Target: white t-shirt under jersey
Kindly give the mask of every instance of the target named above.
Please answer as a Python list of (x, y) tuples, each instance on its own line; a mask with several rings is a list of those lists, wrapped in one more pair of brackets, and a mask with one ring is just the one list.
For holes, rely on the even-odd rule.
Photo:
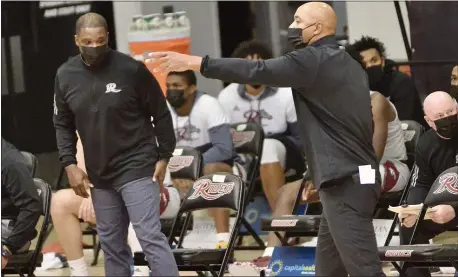
[(260, 117), (263, 128), (266, 135), (277, 134), (284, 133), (287, 129), (287, 123), (293, 123), (297, 121), (297, 117), (291, 90), (290, 88), (277, 88), (277, 92), (264, 98), (262, 94), (255, 97), (251, 97), (248, 95), (249, 100), (241, 97), (238, 91), (240, 84), (232, 83), (222, 90), (217, 98), (229, 117), (230, 123), (237, 123), (246, 122), (256, 116)]
[(217, 99), (207, 94), (197, 93), (195, 101), (189, 116), (178, 116), (174, 109), (168, 104), (171, 114), (177, 142), (176, 146), (182, 146), (197, 147), (209, 144), (211, 142), (209, 134), (209, 129), (220, 126), (224, 124), (229, 124), (229, 120)]

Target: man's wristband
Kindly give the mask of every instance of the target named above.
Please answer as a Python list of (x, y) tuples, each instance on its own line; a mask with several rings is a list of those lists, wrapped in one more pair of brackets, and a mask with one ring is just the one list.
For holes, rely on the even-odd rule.
[(202, 58), (202, 61), (200, 67), (200, 73), (202, 74), (205, 70), (206, 67), (208, 63), (208, 61), (210, 58), (207, 54), (206, 56)]

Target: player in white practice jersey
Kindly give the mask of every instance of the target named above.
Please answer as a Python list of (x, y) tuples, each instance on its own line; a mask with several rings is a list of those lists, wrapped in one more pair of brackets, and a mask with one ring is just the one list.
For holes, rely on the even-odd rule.
[[(222, 107), (214, 97), (203, 93), (197, 90), (197, 84), (196, 77), (193, 71), (186, 71), (184, 72), (172, 72), (168, 74), (166, 85), (167, 85), (167, 100), (173, 121), (176, 138), (176, 146), (188, 146), (198, 149), (202, 154), (204, 166), (203, 171), (204, 175), (220, 172), (225, 172), (232, 173), (232, 169), (235, 155), (230, 128), (229, 121)], [(229, 240), (229, 211), (226, 209), (209, 209), (210, 215), (214, 218), (218, 242), (216, 248), (225, 248)], [(168, 170), (164, 182), (172, 184), (179, 190), (182, 195), (186, 194), (192, 184), (191, 180), (176, 179), (171, 180)]]
[[(304, 158), (302, 154), (297, 122), (297, 117), (291, 88), (280, 88), (272, 87), (261, 84), (238, 84), (232, 83), (220, 92), (218, 99), (228, 115), (231, 123), (255, 122), (262, 126), (265, 136), (261, 158), (260, 177), (264, 192), (272, 209), (274, 208), (278, 190), (285, 184), (285, 176), (297, 176), (302, 174), (305, 169)], [(248, 41), (240, 43), (232, 55), (237, 58), (258, 59), (268, 59), (272, 57), (271, 50), (265, 45), (257, 41)]]

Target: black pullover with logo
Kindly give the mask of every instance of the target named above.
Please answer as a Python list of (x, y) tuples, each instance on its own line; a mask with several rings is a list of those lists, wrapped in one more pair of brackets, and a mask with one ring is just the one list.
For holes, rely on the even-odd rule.
[(54, 123), (60, 159), (64, 167), (76, 163), (76, 130), (78, 130), (84, 150), (87, 173), (92, 184), (98, 188), (105, 188), (118, 187), (130, 181), (153, 175), (155, 162), (162, 159), (169, 159), (172, 155), (176, 143), (171, 116), (161, 89), (156, 79), (143, 63), (117, 51), (109, 50), (103, 63), (95, 68), (84, 63), (80, 55), (71, 58), (58, 69), (55, 80), (54, 113)]

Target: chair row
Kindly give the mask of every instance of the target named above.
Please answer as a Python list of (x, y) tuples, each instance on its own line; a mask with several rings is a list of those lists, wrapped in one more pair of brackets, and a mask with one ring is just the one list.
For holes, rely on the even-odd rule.
[[(416, 245), (388, 246), (393, 236), (400, 234), (396, 229), (399, 222), (399, 216), (395, 214), (387, 237), (383, 247), (379, 247), (379, 254), (381, 261), (391, 262), (402, 276), (409, 267), (454, 266), (458, 271), (458, 245)], [(313, 237), (317, 236), (321, 219), (321, 215), (296, 215), (286, 217), (282, 216), (278, 217), (266, 218), (262, 220), (262, 230), (274, 232), (284, 246), (288, 246), (288, 239), (292, 237)], [(410, 240), (411, 245), (418, 231), (417, 226), (423, 219), (426, 213), (428, 207), (440, 204), (454, 202), (458, 202), (457, 196), (449, 194), (442, 194), (438, 197), (434, 192), (440, 184), (437, 179), (431, 189), (430, 193), (426, 199)], [(408, 126), (406, 136), (406, 146), (409, 159), (408, 164), (412, 174), (416, 144), (424, 131), (420, 124), (413, 121), (402, 121)], [(410, 186), (409, 186), (411, 179), (402, 192), (386, 193), (382, 195), (376, 208), (380, 210), (387, 209), (389, 205), (396, 206), (405, 204)], [(303, 181), (293, 211), (296, 211), (300, 200), (300, 196), (306, 184)], [(457, 174), (458, 168), (455, 167), (448, 170)], [(401, 266), (395, 262), (403, 262)], [(284, 236), (279, 232), (285, 232)]]

